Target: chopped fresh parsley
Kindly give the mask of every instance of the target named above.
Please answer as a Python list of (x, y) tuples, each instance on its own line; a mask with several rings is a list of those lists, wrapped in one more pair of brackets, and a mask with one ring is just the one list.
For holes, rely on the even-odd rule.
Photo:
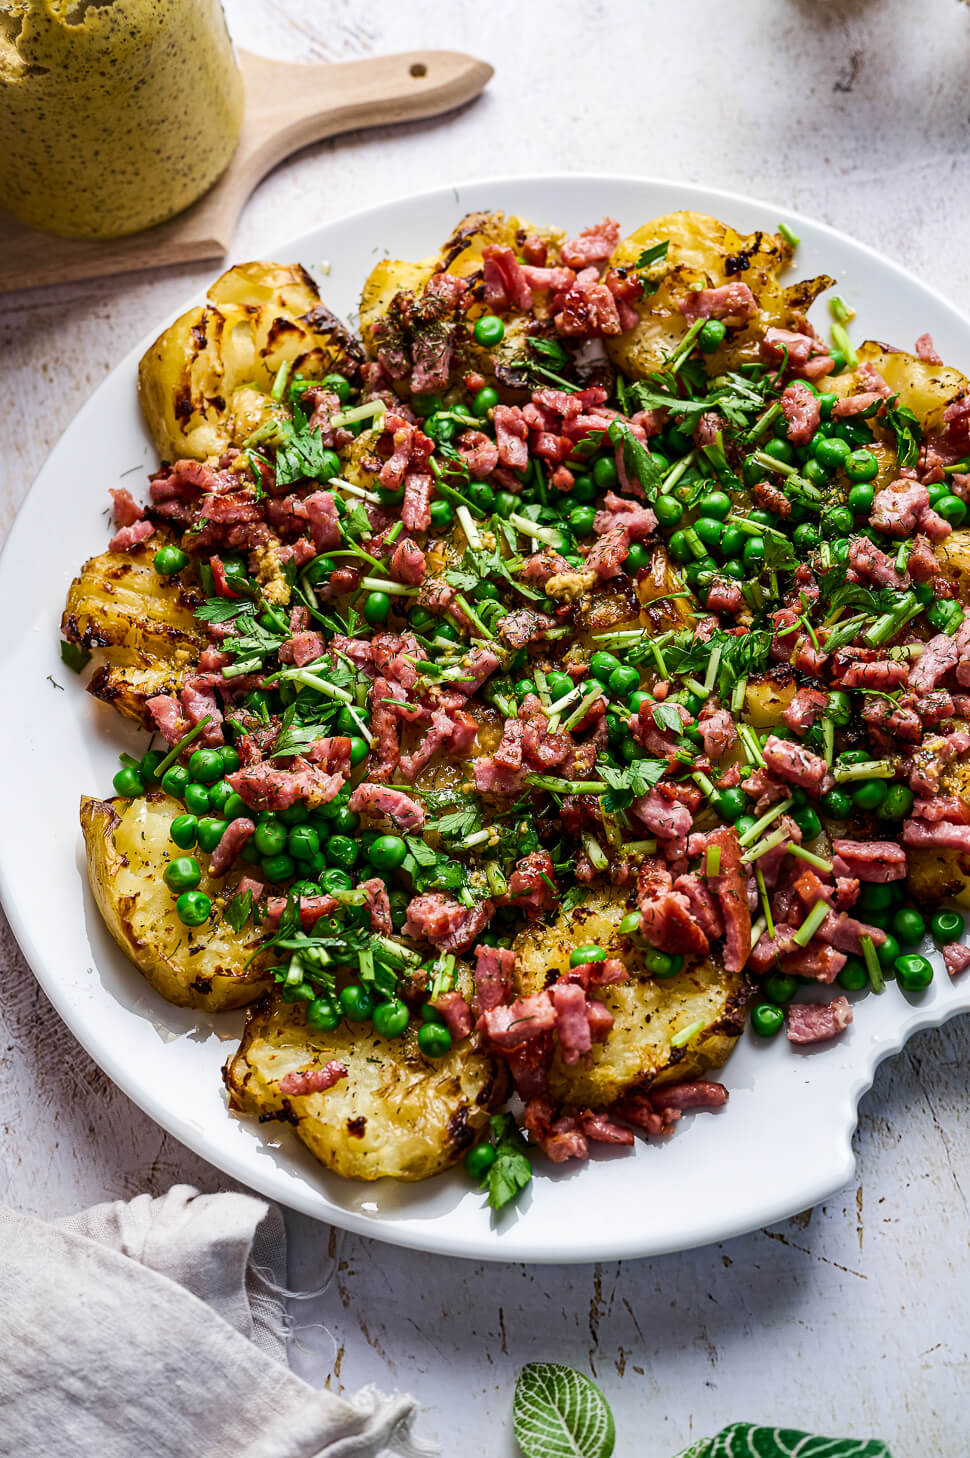
[(487, 1171), (482, 1181), (482, 1188), (487, 1188), (490, 1207), (495, 1210), (501, 1209), (516, 1197), (532, 1180), (532, 1168), (528, 1146), (522, 1137), (513, 1117), (509, 1113), (491, 1116), (491, 1142), (496, 1152), (496, 1158)]
[(59, 645), (61, 660), (69, 669), (78, 674), (86, 667), (92, 656), (90, 652), (73, 643), (61, 640)]

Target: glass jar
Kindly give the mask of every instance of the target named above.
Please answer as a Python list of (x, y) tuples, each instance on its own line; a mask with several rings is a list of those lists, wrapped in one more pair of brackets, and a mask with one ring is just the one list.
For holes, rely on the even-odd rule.
[(199, 198), (223, 172), (238, 142), (244, 111), (243, 83), (219, 0), (14, 0), (0, 9), (0, 205), (31, 226), (67, 236), (107, 238), (131, 233), (169, 219)]

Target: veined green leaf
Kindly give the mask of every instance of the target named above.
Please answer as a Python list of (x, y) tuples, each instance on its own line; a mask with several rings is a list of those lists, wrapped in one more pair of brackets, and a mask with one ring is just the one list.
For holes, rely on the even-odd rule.
[(513, 1426), (516, 1439), (526, 1458), (610, 1458), (615, 1446), (615, 1428), (612, 1412), (600, 1388), (584, 1375), (564, 1365), (553, 1363), (530, 1363), (524, 1367), (517, 1381), (513, 1405)]
[(696, 1443), (680, 1454), (677, 1458), (892, 1458), (889, 1448), (880, 1440), (835, 1439), (809, 1435), (801, 1431), (766, 1427), (741, 1422), (732, 1424), (713, 1438)]

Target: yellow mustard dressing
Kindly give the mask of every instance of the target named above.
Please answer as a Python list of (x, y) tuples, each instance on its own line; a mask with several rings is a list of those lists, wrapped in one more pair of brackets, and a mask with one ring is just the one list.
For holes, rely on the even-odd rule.
[(0, 7), (0, 205), (34, 227), (69, 236), (107, 238), (133, 232), (170, 218), (200, 197), (226, 168), (238, 141), (244, 110), (243, 85), (219, 0), (10, 0)]

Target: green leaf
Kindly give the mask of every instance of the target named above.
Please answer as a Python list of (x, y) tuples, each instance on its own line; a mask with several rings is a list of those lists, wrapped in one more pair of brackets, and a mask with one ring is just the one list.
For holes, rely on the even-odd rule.
[(320, 431), (305, 428), (296, 432), (284, 447), (278, 450), (275, 463), (277, 487), (295, 483), (306, 478), (324, 480), (329, 479), (329, 472), (326, 468), (325, 454), (330, 454), (324, 446)]
[(194, 616), (201, 621), (219, 624), (231, 621), (241, 614), (254, 614), (254, 609), (251, 603), (236, 601), (216, 597), (206, 599), (195, 611)]
[(922, 437), (922, 428), (919, 420), (915, 414), (905, 406), (896, 406), (885, 411), (885, 422), (894, 433), (896, 443), (897, 465), (900, 470), (910, 469), (916, 466), (919, 455), (919, 448)]
[(680, 1454), (677, 1458), (893, 1458), (888, 1446), (879, 1440), (835, 1439), (813, 1436), (802, 1431), (759, 1426), (741, 1422), (730, 1425), (713, 1438), (696, 1443)]
[(530, 1183), (532, 1176), (532, 1168), (527, 1145), (521, 1135), (513, 1117), (507, 1113), (491, 1117), (492, 1142), (496, 1150), (496, 1159), (483, 1178), (482, 1187), (488, 1187), (490, 1208), (498, 1210), (512, 1200)]
[(553, 1363), (529, 1363), (524, 1367), (517, 1380), (513, 1404), (513, 1426), (516, 1439), (526, 1458), (610, 1458), (615, 1446), (615, 1427), (612, 1412), (600, 1388), (584, 1375), (564, 1365)]
[(684, 721), (682, 717), (680, 705), (658, 703), (652, 706), (652, 715), (655, 726), (660, 732), (671, 732), (679, 734), (682, 730)]
[(638, 481), (648, 501), (655, 500), (661, 488), (663, 479), (662, 474), (648, 450), (623, 422), (615, 422), (609, 427), (608, 434), (611, 442), (615, 445), (622, 444), (623, 464), (627, 477)]
[(86, 667), (92, 656), (90, 652), (73, 643), (61, 640), (59, 645), (61, 660), (69, 669), (78, 674)]
[(245, 893), (238, 894), (229, 902), (224, 911), (224, 919), (236, 933), (240, 932), (244, 924), (249, 920), (252, 911), (253, 895), (248, 889)]
[(424, 868), (435, 867), (438, 861), (437, 853), (419, 837), (413, 836), (406, 836), (406, 842), (407, 846), (417, 865)]

